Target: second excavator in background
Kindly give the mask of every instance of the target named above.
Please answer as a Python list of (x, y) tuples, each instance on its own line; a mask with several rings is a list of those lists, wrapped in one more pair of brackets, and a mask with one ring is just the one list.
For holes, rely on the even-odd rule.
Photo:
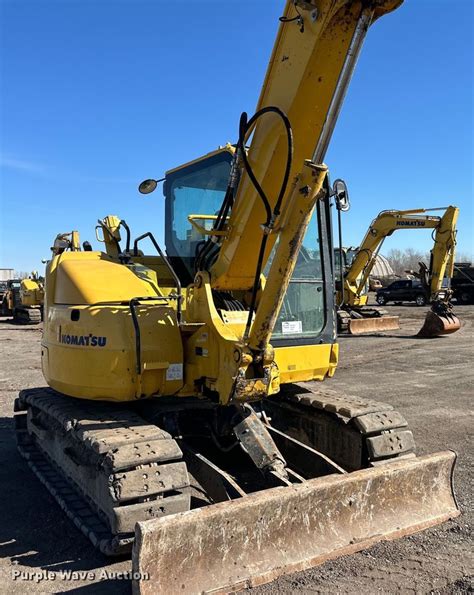
[(28, 278), (22, 279), (14, 279), (7, 281), (0, 306), (0, 316), (13, 316), (13, 322), (17, 324), (33, 325), (38, 324), (43, 320), (44, 289), (43, 280), (35, 270)]
[[(429, 267), (420, 263), (421, 270), (419, 276), (426, 291), (426, 301), (432, 306), (418, 335), (426, 337), (433, 337), (456, 332), (460, 327), (460, 321), (454, 313), (451, 302), (452, 292), (448, 284), (453, 274), (456, 239), (456, 225), (460, 210), (454, 206), (439, 208), (383, 211), (373, 220), (350, 264), (346, 268), (338, 288), (336, 299), (339, 331), (354, 334), (399, 329), (399, 317), (389, 315), (387, 311), (368, 305), (367, 283), (384, 240), (398, 230), (415, 230), (432, 229), (434, 243), (430, 256)], [(426, 214), (441, 210), (445, 212), (441, 216)]]

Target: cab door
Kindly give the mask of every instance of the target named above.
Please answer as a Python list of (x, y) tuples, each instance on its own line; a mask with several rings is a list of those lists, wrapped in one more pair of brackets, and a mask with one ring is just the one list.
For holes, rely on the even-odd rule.
[(398, 297), (397, 301), (401, 301), (410, 300), (411, 298), (411, 281), (409, 280), (402, 280), (404, 281), (399, 281), (400, 285), (400, 287), (397, 293), (398, 293)]
[(401, 281), (394, 281), (387, 289), (387, 300), (398, 300), (401, 289)]

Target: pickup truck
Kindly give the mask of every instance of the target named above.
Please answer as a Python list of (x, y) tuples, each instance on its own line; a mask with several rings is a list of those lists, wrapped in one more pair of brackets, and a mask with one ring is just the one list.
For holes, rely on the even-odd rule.
[(451, 287), (453, 290), (453, 297), (456, 299), (457, 303), (465, 304), (474, 303), (474, 267), (472, 263), (455, 263), (454, 268), (454, 274), (451, 283)]
[(428, 302), (427, 293), (421, 281), (417, 279), (410, 280), (406, 279), (394, 281), (386, 287), (378, 290), (376, 296), (376, 300), (379, 305), (384, 305), (390, 302), (400, 303), (405, 302), (414, 302), (419, 306), (423, 306)]

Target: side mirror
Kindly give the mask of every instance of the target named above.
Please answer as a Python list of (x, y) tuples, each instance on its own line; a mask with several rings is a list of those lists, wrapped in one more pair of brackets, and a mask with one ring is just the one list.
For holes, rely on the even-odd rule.
[(141, 194), (147, 194), (151, 193), (156, 189), (158, 182), (157, 180), (151, 179), (147, 179), (140, 183), (138, 189)]
[(158, 183), (163, 182), (167, 183), (166, 182), (166, 176), (157, 180), (153, 179), (147, 179), (140, 183), (138, 189), (141, 194), (147, 194), (151, 193), (155, 190), (156, 190)]
[(338, 211), (347, 212), (350, 208), (350, 203), (348, 190), (345, 181), (341, 179), (336, 179), (333, 184), (333, 196), (335, 196), (335, 201), (336, 207)]

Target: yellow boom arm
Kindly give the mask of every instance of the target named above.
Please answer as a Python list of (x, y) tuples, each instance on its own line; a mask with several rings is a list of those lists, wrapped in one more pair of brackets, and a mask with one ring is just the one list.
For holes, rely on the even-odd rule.
[[(334, 327), (326, 322), (333, 317), (331, 260), (315, 263), (314, 278), (327, 299), (311, 310), (310, 297), (298, 301), (298, 308), (307, 315), (308, 325), (303, 331), (303, 320), (289, 316), (274, 346), (269, 343), (312, 215), (319, 200), (327, 207), (327, 168), (322, 162), (368, 27), (381, 16), (397, 8), (403, 0), (287, 0), (255, 116), (241, 119), (237, 151), (229, 146), (165, 174), (167, 260), (150, 232), (135, 239), (132, 248), (126, 223), (112, 215), (99, 222), (99, 239), (104, 241), (106, 252), (62, 253), (69, 248), (78, 249), (78, 241), (61, 236), (49, 272), (58, 282), (48, 282), (48, 294), (56, 289), (55, 304), (99, 304), (105, 321), (112, 303), (120, 305), (120, 313), (132, 326), (134, 366), (127, 365), (128, 386), (117, 374), (106, 382), (101, 371), (107, 360), (107, 350), (102, 350), (103, 362), (95, 354), (91, 361), (99, 372), (94, 386), (84, 387), (83, 377), (68, 378), (58, 389), (89, 398), (107, 397), (122, 400), (154, 394), (211, 395), (221, 403), (253, 401), (278, 393), (282, 383), (321, 379), (334, 373), (337, 362)], [(209, 172), (205, 162), (226, 167), (222, 207), (201, 213), (199, 203), (186, 210), (185, 228), (175, 216), (182, 198), (200, 188), (206, 197), (222, 191), (219, 174), (196, 175), (200, 170)], [(153, 260), (138, 251), (138, 241), (149, 238), (160, 255)], [(48, 377), (59, 378), (67, 365), (63, 361), (72, 354), (64, 347), (62, 368), (52, 370)], [(65, 322), (57, 325), (68, 342), (67, 324), (76, 322), (63, 313)], [(157, 180), (148, 180), (139, 185), (145, 194), (156, 188)], [(111, 336), (120, 326), (103, 323), (109, 331), (108, 346), (119, 340)], [(120, 250), (120, 227), (126, 229), (128, 249)], [(330, 235), (324, 214), (319, 222), (322, 237)], [(310, 328), (314, 318), (322, 321), (318, 333)], [(127, 362), (128, 352), (122, 348), (118, 357)], [(88, 324), (87, 314), (80, 313), (81, 326)], [(150, 339), (159, 328), (159, 342)], [(51, 342), (60, 334), (51, 332)], [(329, 253), (328, 240), (323, 247)], [(94, 325), (99, 323), (94, 311)]]
[[(368, 28), (374, 20), (399, 6), (401, 0), (379, 0), (375, 2), (336, 0), (321, 0), (306, 2), (297, 0), (287, 2), (255, 115), (247, 125), (241, 122), (239, 164), (246, 161), (243, 175), (234, 196), (232, 211), (226, 223), (218, 257), (210, 270), (210, 285), (212, 290), (235, 291), (253, 291), (254, 302), (251, 306), (244, 338), (250, 351), (263, 353), (268, 345), (272, 331), (294, 268), (303, 237), (326, 176), (326, 169), (322, 162)], [(256, 296), (260, 275), (278, 239), (270, 271), (257, 303)], [(244, 155), (243, 144), (252, 135), (250, 147)], [(255, 304), (255, 318), (250, 328), (250, 322)], [(292, 157), (288, 155), (293, 136)], [(284, 182), (285, 177), (289, 182), (287, 189)]]
[(431, 252), (430, 273), (429, 282), (431, 302), (436, 300), (441, 289), (444, 277), (452, 278), (454, 270), (454, 262), (456, 239), (456, 224), (459, 213), (459, 208), (449, 206), (436, 229), (434, 240), (434, 246)]
[[(276, 106), (286, 114), (291, 125), (294, 142), (294, 152), (289, 178), (290, 184), (279, 209), (282, 215), (291, 207), (293, 222), (298, 216), (290, 204), (294, 196), (291, 182), (303, 172), (305, 160), (310, 159), (316, 164), (321, 164), (368, 27), (377, 18), (399, 6), (402, 0), (378, 0), (374, 2), (339, 0), (317, 0), (313, 2), (287, 1), (256, 111), (269, 106)], [(245, 175), (241, 180), (235, 196), (233, 208), (218, 258), (211, 270), (211, 284), (214, 290), (247, 290), (253, 286), (258, 256), (255, 239), (262, 236), (262, 226), (266, 221), (266, 212), (249, 177)], [(275, 208), (287, 157), (287, 138), (280, 119), (274, 113), (268, 113), (256, 121), (248, 154), (248, 159), (256, 178), (267, 195), (271, 211)], [(267, 241), (263, 261), (264, 265), (277, 238), (282, 239), (290, 230), (277, 219)]]

